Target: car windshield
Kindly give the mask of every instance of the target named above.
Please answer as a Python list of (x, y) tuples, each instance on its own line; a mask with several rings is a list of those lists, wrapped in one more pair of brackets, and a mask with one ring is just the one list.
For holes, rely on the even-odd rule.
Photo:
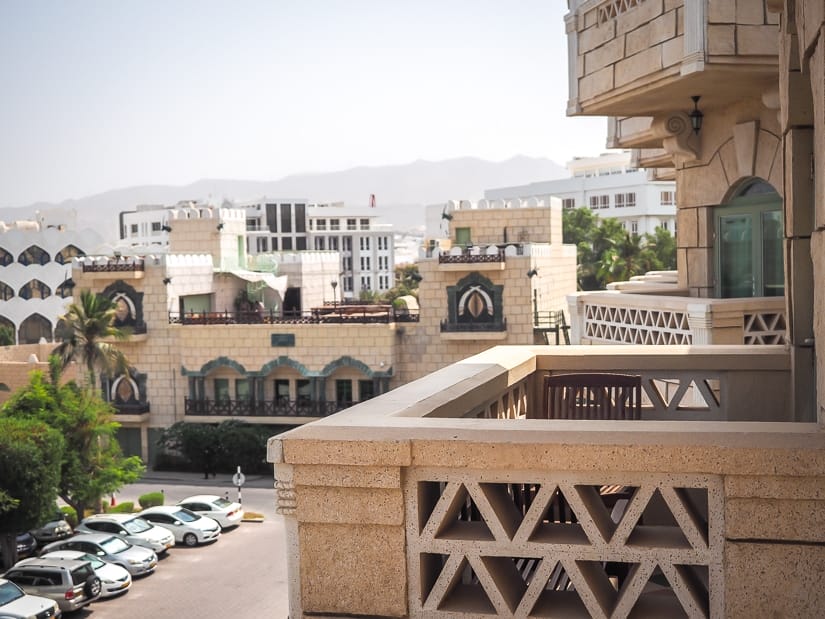
[(176, 518), (182, 522), (192, 522), (197, 520), (201, 517), (186, 509), (182, 508), (171, 515)]
[(0, 606), (7, 604), (24, 596), (24, 594), (22, 590), (14, 584), (10, 582), (0, 584)]
[(99, 544), (108, 554), (116, 554), (124, 551), (128, 549), (130, 545), (118, 537), (112, 537), (103, 541)]
[(145, 520), (141, 518), (136, 518), (122, 523), (125, 529), (131, 534), (137, 534), (145, 532), (151, 529), (152, 525)]
[(102, 560), (96, 556), (91, 554), (86, 553), (82, 556), (82, 560), (89, 561), (93, 569), (97, 570), (107, 564)]
[(231, 502), (223, 498), (218, 498), (214, 500), (213, 499), (212, 504), (221, 509), (223, 509), (231, 506), (232, 504)]

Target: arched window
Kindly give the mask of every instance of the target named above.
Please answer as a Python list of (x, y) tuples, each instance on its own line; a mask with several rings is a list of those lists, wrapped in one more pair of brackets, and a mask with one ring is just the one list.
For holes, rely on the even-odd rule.
[(68, 245), (55, 255), (55, 261), (61, 264), (65, 264), (75, 257), (83, 256), (87, 255), (81, 250), (73, 245)]
[(43, 299), (48, 298), (52, 294), (49, 286), (38, 280), (35, 279), (31, 280), (22, 287), (19, 292), (19, 296), (25, 299)]
[(3, 282), (0, 282), (0, 300), (8, 300), (14, 297), (14, 290), (9, 286)]
[(716, 297), (727, 298), (784, 296), (783, 240), (784, 230), (781, 198), (770, 184), (760, 179), (752, 179), (744, 184), (729, 202), (715, 209), (715, 243)]
[(38, 246), (32, 245), (19, 255), (18, 262), (26, 266), (34, 264), (45, 265), (50, 261), (50, 257), (48, 253)]
[(14, 259), (12, 254), (0, 247), (0, 266), (7, 266), (13, 263)]
[(63, 298), (71, 297), (73, 294), (73, 290), (75, 286), (73, 279), (69, 278), (57, 287), (55, 294), (60, 297)]

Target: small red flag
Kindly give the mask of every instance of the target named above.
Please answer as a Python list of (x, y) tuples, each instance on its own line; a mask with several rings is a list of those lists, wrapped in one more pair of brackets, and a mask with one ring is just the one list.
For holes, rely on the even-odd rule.
[(376, 205), (375, 200), (375, 194), (370, 194), (370, 206), (371, 208), (375, 208)]

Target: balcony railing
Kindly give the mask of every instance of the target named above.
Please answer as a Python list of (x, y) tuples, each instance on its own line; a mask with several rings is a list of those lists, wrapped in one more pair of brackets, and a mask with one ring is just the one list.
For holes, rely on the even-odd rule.
[[(714, 617), (760, 615), (760, 603), (790, 616), (816, 615), (803, 588), (789, 593), (786, 584), (818, 572), (825, 535), (817, 519), (825, 470), (825, 435), (816, 423), (777, 423), (794, 419), (789, 356), (783, 346), (545, 347), (496, 347), (331, 417), (270, 439), (268, 460), (275, 463), (279, 511), (286, 519), (291, 615), (470, 618), (479, 616)], [(542, 404), (541, 384), (548, 373), (615, 372), (641, 374), (647, 398), (642, 421), (532, 420), (530, 412)], [(320, 568), (332, 564), (332, 556), (348, 556), (347, 570)], [(699, 399), (711, 405), (696, 415)], [(669, 382), (675, 387), (669, 394), (659, 388)]]
[(478, 252), (474, 252), (470, 250), (465, 250), (460, 253), (439, 254), (438, 259), (440, 264), (496, 263), (505, 261), (504, 249), (498, 249), (494, 252), (486, 253)]
[(82, 264), (82, 270), (84, 273), (107, 272), (140, 272), (144, 271), (144, 260), (141, 258), (111, 259), (104, 262), (96, 262), (88, 263), (84, 261)]
[(440, 323), (440, 329), (442, 333), (473, 333), (496, 332), (503, 332), (507, 330), (507, 322), (505, 318), (501, 322), (479, 323), (463, 323), (455, 322), (445, 319)]
[(398, 309), (389, 306), (339, 305), (327, 306), (306, 311), (284, 312), (274, 310), (222, 312), (201, 312), (169, 313), (169, 323), (186, 325), (267, 324), (318, 324), (335, 323), (368, 324), (376, 323), (383, 324), (398, 322), (419, 322), (419, 313)]
[(233, 400), (195, 399), (185, 398), (185, 414), (201, 416), (274, 417), (325, 417), (351, 406), (353, 402), (332, 402), (308, 400), (270, 400), (258, 401), (237, 399)]
[(571, 340), (573, 344), (593, 343), (670, 345), (675, 344), (738, 344), (759, 345), (784, 343), (786, 332), (785, 306), (783, 298), (767, 297), (740, 299), (705, 299), (686, 297), (643, 294), (604, 292), (570, 294), (568, 299), (571, 322)]

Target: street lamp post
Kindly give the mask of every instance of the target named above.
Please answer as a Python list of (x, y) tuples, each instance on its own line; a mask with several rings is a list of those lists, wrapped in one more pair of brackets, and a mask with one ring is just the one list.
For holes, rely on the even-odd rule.
[(336, 295), (336, 290), (338, 283), (336, 280), (331, 280), (330, 284), (333, 290), (333, 304), (335, 308), (337, 306)]

